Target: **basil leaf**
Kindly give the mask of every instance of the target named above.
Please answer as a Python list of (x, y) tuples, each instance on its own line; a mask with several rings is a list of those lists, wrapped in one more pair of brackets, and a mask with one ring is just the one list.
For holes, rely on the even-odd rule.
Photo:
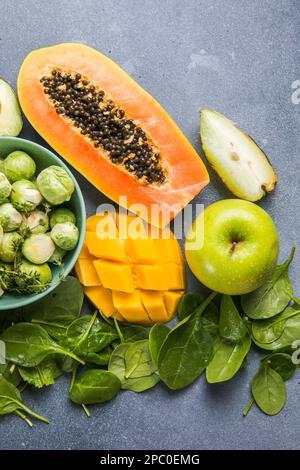
[(206, 370), (206, 378), (208, 383), (216, 383), (230, 380), (240, 369), (251, 347), (251, 339), (249, 335), (247, 335), (238, 343), (234, 344), (222, 339), (218, 343), (213, 357)]
[(205, 299), (206, 298), (205, 294), (201, 293), (188, 293), (183, 296), (180, 301), (178, 305), (178, 310), (177, 314), (179, 319), (182, 320), (186, 317), (192, 314), (201, 304)]
[(115, 375), (110, 372), (103, 370), (93, 369), (95, 370), (89, 370), (83, 373), (75, 382), (70, 391), (70, 398), (74, 403), (86, 405), (101, 403), (112, 400), (118, 393), (120, 389), (120, 381)]
[(32, 385), (37, 388), (42, 388), (42, 387), (51, 385), (55, 383), (55, 379), (61, 375), (61, 371), (53, 357), (49, 357), (44, 359), (41, 363), (34, 367), (28, 368), (23, 367), (19, 367), (19, 371), (21, 376), (24, 381)]
[(263, 365), (253, 379), (252, 384), (252, 394), (256, 403), (263, 412), (268, 415), (276, 415), (282, 410), (286, 402), (286, 387), (284, 382), (278, 372), (277, 372), (267, 365)]
[(291, 299), (293, 293), (293, 289), (288, 274), (288, 270), (294, 256), (295, 248), (293, 248), (289, 258), (286, 262), (276, 267), (270, 279), (260, 288), (252, 292), (241, 297), (241, 302), (243, 310), (247, 316), (253, 319), (263, 319), (270, 318), (278, 314), (287, 306)]
[(292, 361), (291, 355), (284, 353), (273, 353), (273, 354), (266, 356), (262, 361), (263, 364), (267, 364), (269, 366), (274, 370), (281, 376), (284, 381), (286, 381), (293, 377), (297, 367)]
[(187, 317), (181, 322), (173, 328), (167, 336), (160, 350), (158, 358), (158, 369), (160, 377), (165, 384), (171, 389), (180, 389), (189, 385), (197, 379), (203, 372), (209, 363), (213, 353), (213, 339), (204, 327), (204, 324), (200, 314), (195, 313), (191, 318)]
[(170, 331), (170, 328), (165, 325), (161, 324), (156, 324), (151, 328), (149, 336), (149, 342), (150, 352), (153, 363), (157, 366), (158, 362), (158, 358), (159, 352), (163, 343), (167, 336)]
[(220, 308), (220, 319), (219, 328), (220, 336), (225, 339), (232, 342), (237, 343), (241, 341), (245, 336), (247, 334), (248, 330), (245, 323), (242, 319), (233, 301), (231, 296), (227, 295), (223, 295), (221, 299)]
[[(144, 356), (142, 365), (140, 359), (141, 354), (136, 355), (136, 349), (131, 347), (138, 343), (121, 343), (113, 352), (109, 360), (108, 370), (116, 375), (121, 382), (121, 389), (130, 390), (136, 392), (142, 392), (155, 386), (159, 382), (159, 377), (152, 363), (149, 350), (149, 346), (144, 341), (140, 341), (144, 343), (142, 347), (144, 349), (143, 356)], [(130, 374), (131, 371), (127, 370), (127, 377), (126, 374), (126, 369), (129, 369), (128, 366), (129, 363), (132, 370), (132, 374)], [(144, 375), (138, 376), (136, 368), (139, 368), (139, 372)], [(135, 355), (135, 360), (138, 360), (135, 364), (131, 355)], [(130, 348), (131, 348), (130, 354), (126, 354)], [(128, 362), (126, 364), (126, 357)], [(141, 349), (140, 345), (138, 349)]]
[(35, 367), (47, 357), (52, 354), (62, 354), (70, 356), (77, 361), (82, 363), (83, 362), (71, 352), (63, 348), (52, 340), (45, 330), (41, 326), (28, 323), (18, 323), (5, 330), (1, 338), (6, 343), (6, 356), (9, 361), (20, 366), (27, 367)]
[(59, 339), (64, 336), (67, 328), (75, 319), (79, 317), (82, 308), (84, 297), (82, 286), (76, 278), (69, 275), (55, 290), (32, 305), (24, 307), (24, 317), (27, 321), (39, 324), (52, 336), (56, 339)]

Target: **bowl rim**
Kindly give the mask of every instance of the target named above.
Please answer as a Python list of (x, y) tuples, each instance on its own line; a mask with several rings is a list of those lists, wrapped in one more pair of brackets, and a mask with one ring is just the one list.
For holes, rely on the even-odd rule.
[(18, 137), (4, 136), (0, 136), (0, 141), (7, 141), (13, 143), (23, 142), (28, 143), (33, 146), (49, 155), (59, 166), (63, 167), (72, 179), (74, 183), (76, 193), (78, 197), (82, 221), (78, 242), (74, 250), (72, 250), (72, 257), (66, 270), (64, 270), (62, 278), (52, 284), (46, 289), (39, 293), (29, 295), (27, 299), (25, 299), (23, 294), (22, 299), (14, 301), (10, 306), (1, 307), (1, 296), (0, 299), (0, 311), (15, 309), (29, 305), (39, 300), (52, 292), (68, 275), (72, 270), (78, 258), (82, 248), (85, 236), (86, 226), (86, 211), (84, 199), (79, 185), (74, 175), (61, 158), (52, 151), (42, 145), (30, 140)]

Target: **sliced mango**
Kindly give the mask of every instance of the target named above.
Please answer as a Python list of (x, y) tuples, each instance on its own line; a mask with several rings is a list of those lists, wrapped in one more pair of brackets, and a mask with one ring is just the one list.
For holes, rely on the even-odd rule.
[(86, 287), (84, 290), (85, 294), (94, 305), (97, 309), (101, 310), (106, 317), (110, 317), (116, 313), (116, 308), (113, 303), (112, 299), (112, 295), (111, 291), (102, 287)]
[(86, 236), (86, 242), (88, 249), (89, 253), (96, 257), (110, 260), (115, 261), (126, 262), (127, 260), (123, 248), (121, 241), (118, 239), (100, 239), (96, 233), (87, 231)]
[(132, 239), (127, 239), (125, 243), (125, 250), (127, 255), (132, 263), (143, 264), (155, 264), (159, 263), (158, 253), (156, 249), (156, 241), (152, 239), (148, 238), (142, 238), (134, 240)]
[(151, 321), (143, 304), (140, 296), (138, 292), (128, 293), (113, 291), (112, 294), (114, 304), (118, 312), (120, 312), (127, 322), (136, 322), (146, 324), (151, 324)]
[(134, 285), (133, 278), (130, 265), (128, 265), (101, 260), (94, 260), (93, 262), (98, 275), (101, 282), (104, 287), (112, 290), (116, 290), (129, 293), (134, 291)]
[(163, 293), (165, 303), (169, 318), (169, 320), (173, 318), (176, 315), (177, 309), (178, 304), (184, 292), (174, 291), (168, 291)]
[[(107, 316), (113, 317), (121, 321), (150, 325), (156, 323), (164, 323), (173, 318), (176, 313), (177, 306), (185, 288), (185, 273), (183, 256), (178, 242), (168, 227), (163, 231), (149, 226), (141, 219), (136, 216), (128, 215), (121, 213), (96, 215), (88, 218), (86, 240), (75, 269), (78, 277), (83, 285), (87, 297)], [(100, 285), (96, 285), (96, 279)]]
[(76, 264), (75, 268), (75, 272), (79, 280), (83, 286), (88, 286), (86, 287), (95, 286), (101, 286), (101, 283), (94, 266), (92, 259), (79, 258)]
[(133, 269), (135, 275), (135, 279), (136, 285), (139, 289), (154, 290), (167, 290), (167, 284), (163, 271), (162, 267), (158, 265), (136, 265)]
[(154, 323), (158, 322), (163, 323), (169, 321), (167, 309), (164, 302), (163, 294), (162, 292), (141, 290), (139, 293), (143, 304), (150, 318)]
[(185, 273), (183, 268), (184, 267), (175, 263), (169, 263), (162, 266), (162, 270), (163, 276), (166, 282), (167, 288), (167, 290), (184, 290), (185, 288)]

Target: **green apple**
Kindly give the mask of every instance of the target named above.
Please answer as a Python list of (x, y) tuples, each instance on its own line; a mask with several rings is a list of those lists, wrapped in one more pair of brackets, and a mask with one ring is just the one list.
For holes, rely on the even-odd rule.
[(271, 218), (263, 209), (251, 202), (237, 199), (228, 199), (214, 203), (203, 211), (193, 223), (186, 240), (185, 250), (187, 261), (192, 272), (205, 286), (220, 293), (231, 295), (239, 295), (248, 293), (260, 287), (270, 276), (275, 266), (278, 257), (279, 245), (276, 228)]

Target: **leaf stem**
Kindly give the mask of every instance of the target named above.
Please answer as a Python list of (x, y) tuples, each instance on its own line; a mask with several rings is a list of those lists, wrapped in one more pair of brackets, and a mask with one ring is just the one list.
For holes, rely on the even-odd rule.
[(248, 414), (254, 403), (254, 398), (252, 397), (249, 402), (244, 411), (243, 412), (243, 416), (245, 416), (245, 418)]
[(90, 417), (91, 415), (91, 414), (88, 409), (86, 405), (84, 404), (82, 404), (82, 406), (87, 416)]
[(85, 365), (85, 362), (72, 352), (64, 349), (60, 347), (58, 352), (60, 352), (60, 353), (68, 356), (80, 363), (80, 364)]
[(76, 377), (77, 368), (78, 367), (74, 365), (72, 369), (72, 373), (69, 389), (69, 391), (70, 393), (74, 385)]
[(119, 326), (117, 319), (114, 316), (113, 320), (114, 318), (114, 324), (120, 339), (121, 343), (125, 342), (124, 341), (124, 337)]
[(47, 424), (49, 424), (49, 420), (44, 417), (34, 412), (30, 409), (23, 403), (22, 402), (18, 402), (16, 403), (20, 404), (21, 408), (25, 411), (30, 415), (39, 420)]
[(28, 419), (30, 418), (27, 418), (25, 414), (24, 414), (18, 410), (15, 410), (15, 413), (22, 419), (31, 427), (33, 427), (33, 423)]

